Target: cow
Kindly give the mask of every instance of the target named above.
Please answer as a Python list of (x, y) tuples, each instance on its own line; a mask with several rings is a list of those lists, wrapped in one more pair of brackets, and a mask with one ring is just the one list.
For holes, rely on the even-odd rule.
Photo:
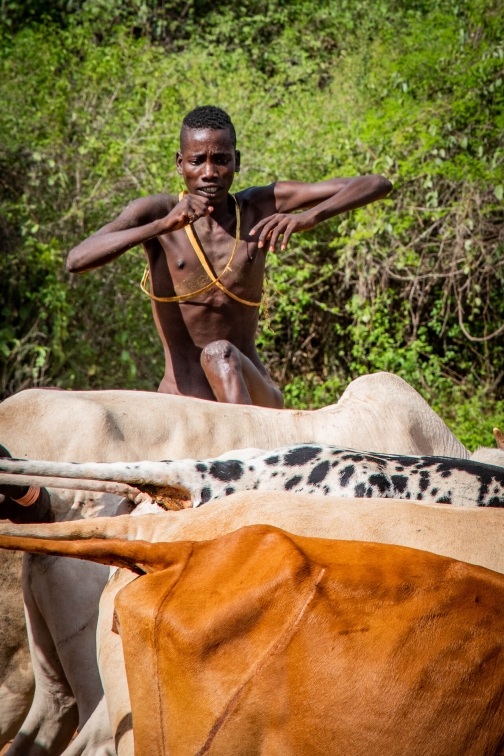
[[(16, 724), (7, 740), (17, 733), (8, 754), (60, 754), (79, 726), (79, 734), (64, 755), (115, 756), (99, 673), (97, 669), (95, 632), (98, 613), (98, 600), (108, 580), (109, 571), (101, 565), (26, 554), (23, 566), (23, 587), (27, 625), (19, 623), (17, 641), (28, 657), (24, 666), (12, 671), (11, 676), (16, 679), (23, 673), (25, 677), (24, 715)], [(51, 492), (51, 502), (56, 512), (69, 509), (76, 513), (84, 511), (89, 518), (116, 514), (120, 500), (117, 496), (94, 494), (84, 491), (68, 491), (54, 488)], [(8, 692), (0, 698), (1, 722), (5, 722), (12, 695)], [(34, 674), (29, 663), (26, 629), (30, 640), (30, 651), (36, 679), (36, 690), (33, 698)], [(24, 615), (18, 582), (12, 603), (21, 602), (20, 615)], [(10, 611), (1, 617), (6, 625), (11, 615)], [(17, 713), (23, 713), (20, 698)], [(92, 713), (95, 718), (90, 728), (89, 723)]]
[[(270, 449), (282, 444), (307, 441), (334, 443), (380, 452), (415, 454), (443, 454), (467, 458), (469, 453), (421, 397), (399, 377), (385, 373), (361, 377), (350, 384), (337, 404), (316, 411), (306, 412), (225, 405), (183, 397), (128, 391), (73, 392), (30, 390), (21, 392), (0, 404), (0, 439), (16, 457), (73, 462), (109, 462), (218, 455), (228, 449), (252, 446)], [(94, 583), (86, 578), (90, 565), (78, 563), (72, 571), (57, 559), (33, 556), (25, 557), (25, 596), (34, 613), (32, 629), (38, 635), (32, 645), (32, 655), (38, 656), (37, 642), (50, 650), (37, 666), (41, 690), (51, 690), (54, 680), (70, 701), (72, 690), (59, 659), (68, 648), (67, 637), (74, 637), (73, 659), (86, 647), (70, 621), (76, 614), (53, 606), (44, 597), (51, 595), (72, 596), (76, 605), (85, 586)], [(113, 514), (121, 499), (108, 494), (102, 497), (71, 490), (58, 492), (51, 488), (54, 516), (58, 520)], [(23, 728), (22, 741), (11, 753), (29, 756), (31, 745), (44, 732), (43, 745), (49, 755), (61, 728), (60, 718), (53, 705), (40, 699)], [(3, 695), (0, 707), (0, 732), (9, 707), (7, 695)], [(82, 598), (97, 606), (100, 591), (97, 583), (95, 599), (91, 600), (88, 590)], [(32, 688), (25, 685), (28, 704)], [(81, 719), (82, 733), (90, 727)], [(93, 659), (87, 660), (86, 669), (92, 669)], [(8, 624), (8, 615), (3, 611), (3, 622)], [(109, 574), (103, 569), (103, 581)]]
[(34, 680), (26, 634), (24, 609), (21, 589), (22, 579), (22, 555), (3, 552), (0, 556), (1, 592), (2, 610), (0, 619), (0, 747), (15, 736), (30, 707), (34, 691)]
[[(29, 651), (26, 641), (25, 621), (21, 591), (19, 590), (22, 578), (22, 567), (21, 554), (10, 559), (5, 551), (0, 558), (0, 573), (2, 577), (3, 599), (5, 608), (0, 625), (0, 678), (2, 682), (0, 689), (1, 715), (0, 720), (0, 747), (17, 733), (20, 724), (27, 715), (34, 692), (34, 682)], [(25, 486), (0, 486), (0, 502), (3, 514), (14, 522), (45, 522), (50, 520), (50, 496), (44, 488), (34, 490)], [(8, 451), (0, 445), (0, 457), (8, 456)]]
[[(38, 525), (39, 537), (25, 535), (30, 526), (17, 526), (18, 535), (0, 535), (0, 546), (76, 557), (129, 568), (139, 577), (124, 585), (115, 597), (115, 630), (120, 632), (132, 709), (135, 756), (207, 754), (255, 756), (277, 752), (297, 754), (346, 753), (355, 756), (373, 753), (449, 756), (496, 756), (502, 753), (504, 701), (504, 574), (418, 549), (358, 541), (345, 541), (299, 536), (268, 525), (251, 525), (215, 539), (158, 542), (118, 539), (113, 532), (119, 520), (139, 520), (143, 518), (116, 518), (108, 523), (107, 538), (97, 537), (96, 522)], [(504, 513), (400, 503), (399, 507), (418, 508), (418, 512), (447, 515), (451, 526), (470, 512), (473, 525), (488, 514), (501, 520)], [(143, 517), (160, 524), (173, 517)]]
[[(106, 539), (119, 543), (126, 541), (162, 542), (176, 542), (184, 540), (209, 540), (251, 524), (260, 523), (276, 526), (298, 535), (402, 545), (435, 553), (504, 573), (504, 513), (502, 509), (437, 505), (394, 499), (348, 499), (287, 493), (264, 493), (252, 491), (233, 495), (198, 508), (155, 515), (136, 515), (62, 522), (46, 525), (24, 525), (4, 524), (0, 526), (0, 544), (3, 537), (22, 536), (37, 539), (42, 552), (68, 554), (68, 543), (75, 548), (76, 540), (88, 545), (95, 539)], [(100, 608), (98, 657), (118, 756), (133, 756), (130, 704), (120, 640), (111, 630), (113, 622), (113, 605), (116, 592), (136, 576), (126, 570), (121, 570), (115, 573), (103, 592)], [(59, 541), (48, 545), (47, 538)]]
[(196, 507), (242, 490), (271, 491), (291, 491), (295, 493), (321, 493), (325, 495), (376, 498), (384, 497), (468, 506), (504, 507), (504, 468), (472, 460), (444, 457), (396, 455), (365, 452), (319, 444), (287, 445), (267, 452), (255, 449), (230, 451), (223, 457), (200, 460), (166, 460), (161, 462), (101, 463), (56, 463), (40, 461), (0, 459), (0, 482), (6, 473), (9, 481), (19, 479), (42, 483), (48, 475), (55, 486), (60, 477), (62, 487), (73, 483), (83, 488), (94, 486), (106, 490), (111, 486), (130, 486), (126, 493), (137, 503), (143, 493), (165, 508), (179, 509), (191, 506)]
[(440, 455), (468, 458), (470, 454), (420, 395), (402, 379), (390, 373), (378, 373), (361, 377), (351, 382), (337, 403), (315, 411), (277, 410), (262, 407), (224, 404), (187, 397), (148, 392), (119, 390), (80, 392), (25, 390), (0, 403), (0, 440), (16, 458), (43, 459), (73, 462), (101, 462), (151, 460), (174, 458), (217, 456), (229, 450), (252, 447), (267, 449), (294, 443), (315, 442), (384, 453)]

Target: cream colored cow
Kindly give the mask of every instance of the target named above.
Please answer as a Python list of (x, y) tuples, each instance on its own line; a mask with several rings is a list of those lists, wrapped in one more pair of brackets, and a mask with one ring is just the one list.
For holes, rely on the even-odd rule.
[(229, 450), (252, 447), (271, 449), (288, 444), (312, 441), (377, 452), (468, 457), (469, 453), (419, 394), (399, 377), (388, 373), (376, 373), (353, 381), (336, 404), (315, 411), (277, 410), (253, 406), (222, 404), (185, 397), (146, 392), (114, 391), (74, 392), (29, 390), (17, 394), (0, 404), (0, 440), (15, 457), (74, 462), (103, 462), (215, 457)]
[[(398, 377), (386, 372), (362, 377), (351, 383), (337, 404), (315, 411), (274, 410), (256, 407), (219, 404), (190, 398), (142, 392), (115, 391), (77, 392), (29, 390), (14, 396), (0, 404), (0, 440), (15, 457), (73, 462), (109, 462), (210, 457), (232, 449), (251, 447), (271, 449), (283, 444), (314, 441), (380, 452), (456, 456), (466, 458), (470, 454), (415, 390)], [(72, 675), (70, 659), (76, 660), (86, 647), (76, 631), (74, 611), (62, 611), (68, 596), (82, 606), (84, 586), (96, 583), (94, 600), (86, 593), (85, 600), (96, 607), (106, 572), (94, 566), (79, 564), (71, 569), (59, 560), (29, 556), (25, 568), (25, 594), (30, 616), (30, 632), (33, 636), (32, 651), (40, 681), (38, 696), (12, 753), (28, 756), (36, 739), (51, 754), (57, 743), (64, 741), (76, 720), (74, 700), (84, 690), (80, 714), (83, 731), (80, 740), (66, 756), (85, 753), (86, 728), (92, 730), (91, 723), (83, 727), (97, 693), (89, 696), (81, 683), (67, 681)], [(112, 514), (120, 500), (116, 498), (103, 499), (68, 490), (54, 497), (57, 520), (70, 520)], [(9, 695), (5, 693), (0, 701), (0, 746), (5, 735), (4, 721), (13, 721)], [(25, 708), (31, 694), (30, 675), (20, 669), (19, 679), (25, 688)], [(61, 719), (61, 712), (51, 704), (58, 699), (67, 712), (64, 728)], [(72, 667), (93, 668), (93, 660), (87, 658)], [(17, 727), (24, 712), (17, 695)], [(41, 660), (36, 659), (42, 647), (44, 651)], [(0, 668), (0, 686), (5, 679)]]

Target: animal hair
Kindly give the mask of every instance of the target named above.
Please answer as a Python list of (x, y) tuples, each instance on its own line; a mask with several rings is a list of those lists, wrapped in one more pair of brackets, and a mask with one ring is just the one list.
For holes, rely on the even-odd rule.
[(221, 108), (211, 105), (197, 107), (188, 113), (183, 119), (180, 137), (180, 142), (182, 146), (186, 129), (195, 129), (228, 130), (232, 141), (233, 147), (236, 147), (236, 134), (234, 126), (229, 115)]
[[(436, 504), (454, 504), (458, 506), (484, 506), (504, 508), (504, 466), (495, 464), (487, 464), (473, 459), (426, 456), (397, 455), (358, 451), (326, 445), (298, 444), (281, 447), (272, 451), (245, 450), (242, 458), (240, 450), (228, 453), (220, 458), (209, 459), (135, 463), (129, 470), (129, 475), (138, 473), (139, 479), (157, 481), (156, 486), (168, 485), (185, 490), (193, 508), (243, 490), (278, 491), (361, 498), (397, 498)], [(497, 455), (498, 450), (483, 450), (493, 452)]]
[(479, 447), (470, 457), (471, 460), (497, 466), (504, 466), (504, 450), (486, 447)]

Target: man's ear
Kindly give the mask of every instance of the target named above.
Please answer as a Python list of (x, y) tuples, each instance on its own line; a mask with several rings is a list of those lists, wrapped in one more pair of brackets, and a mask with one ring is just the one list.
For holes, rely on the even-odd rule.
[(241, 164), (241, 154), (239, 150), (235, 150), (235, 171), (237, 174), (240, 170)]
[(181, 175), (183, 174), (182, 165), (182, 155), (180, 151), (177, 151), (176, 156), (176, 166), (178, 174)]

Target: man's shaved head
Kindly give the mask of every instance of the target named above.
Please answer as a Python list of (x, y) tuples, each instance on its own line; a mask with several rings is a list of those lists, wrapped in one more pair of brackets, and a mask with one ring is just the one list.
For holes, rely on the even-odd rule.
[(233, 147), (236, 148), (236, 133), (230, 117), (225, 111), (218, 107), (210, 105), (196, 107), (186, 115), (183, 120), (180, 135), (180, 144), (182, 149), (184, 145), (186, 130), (206, 129), (217, 130), (228, 130)]

